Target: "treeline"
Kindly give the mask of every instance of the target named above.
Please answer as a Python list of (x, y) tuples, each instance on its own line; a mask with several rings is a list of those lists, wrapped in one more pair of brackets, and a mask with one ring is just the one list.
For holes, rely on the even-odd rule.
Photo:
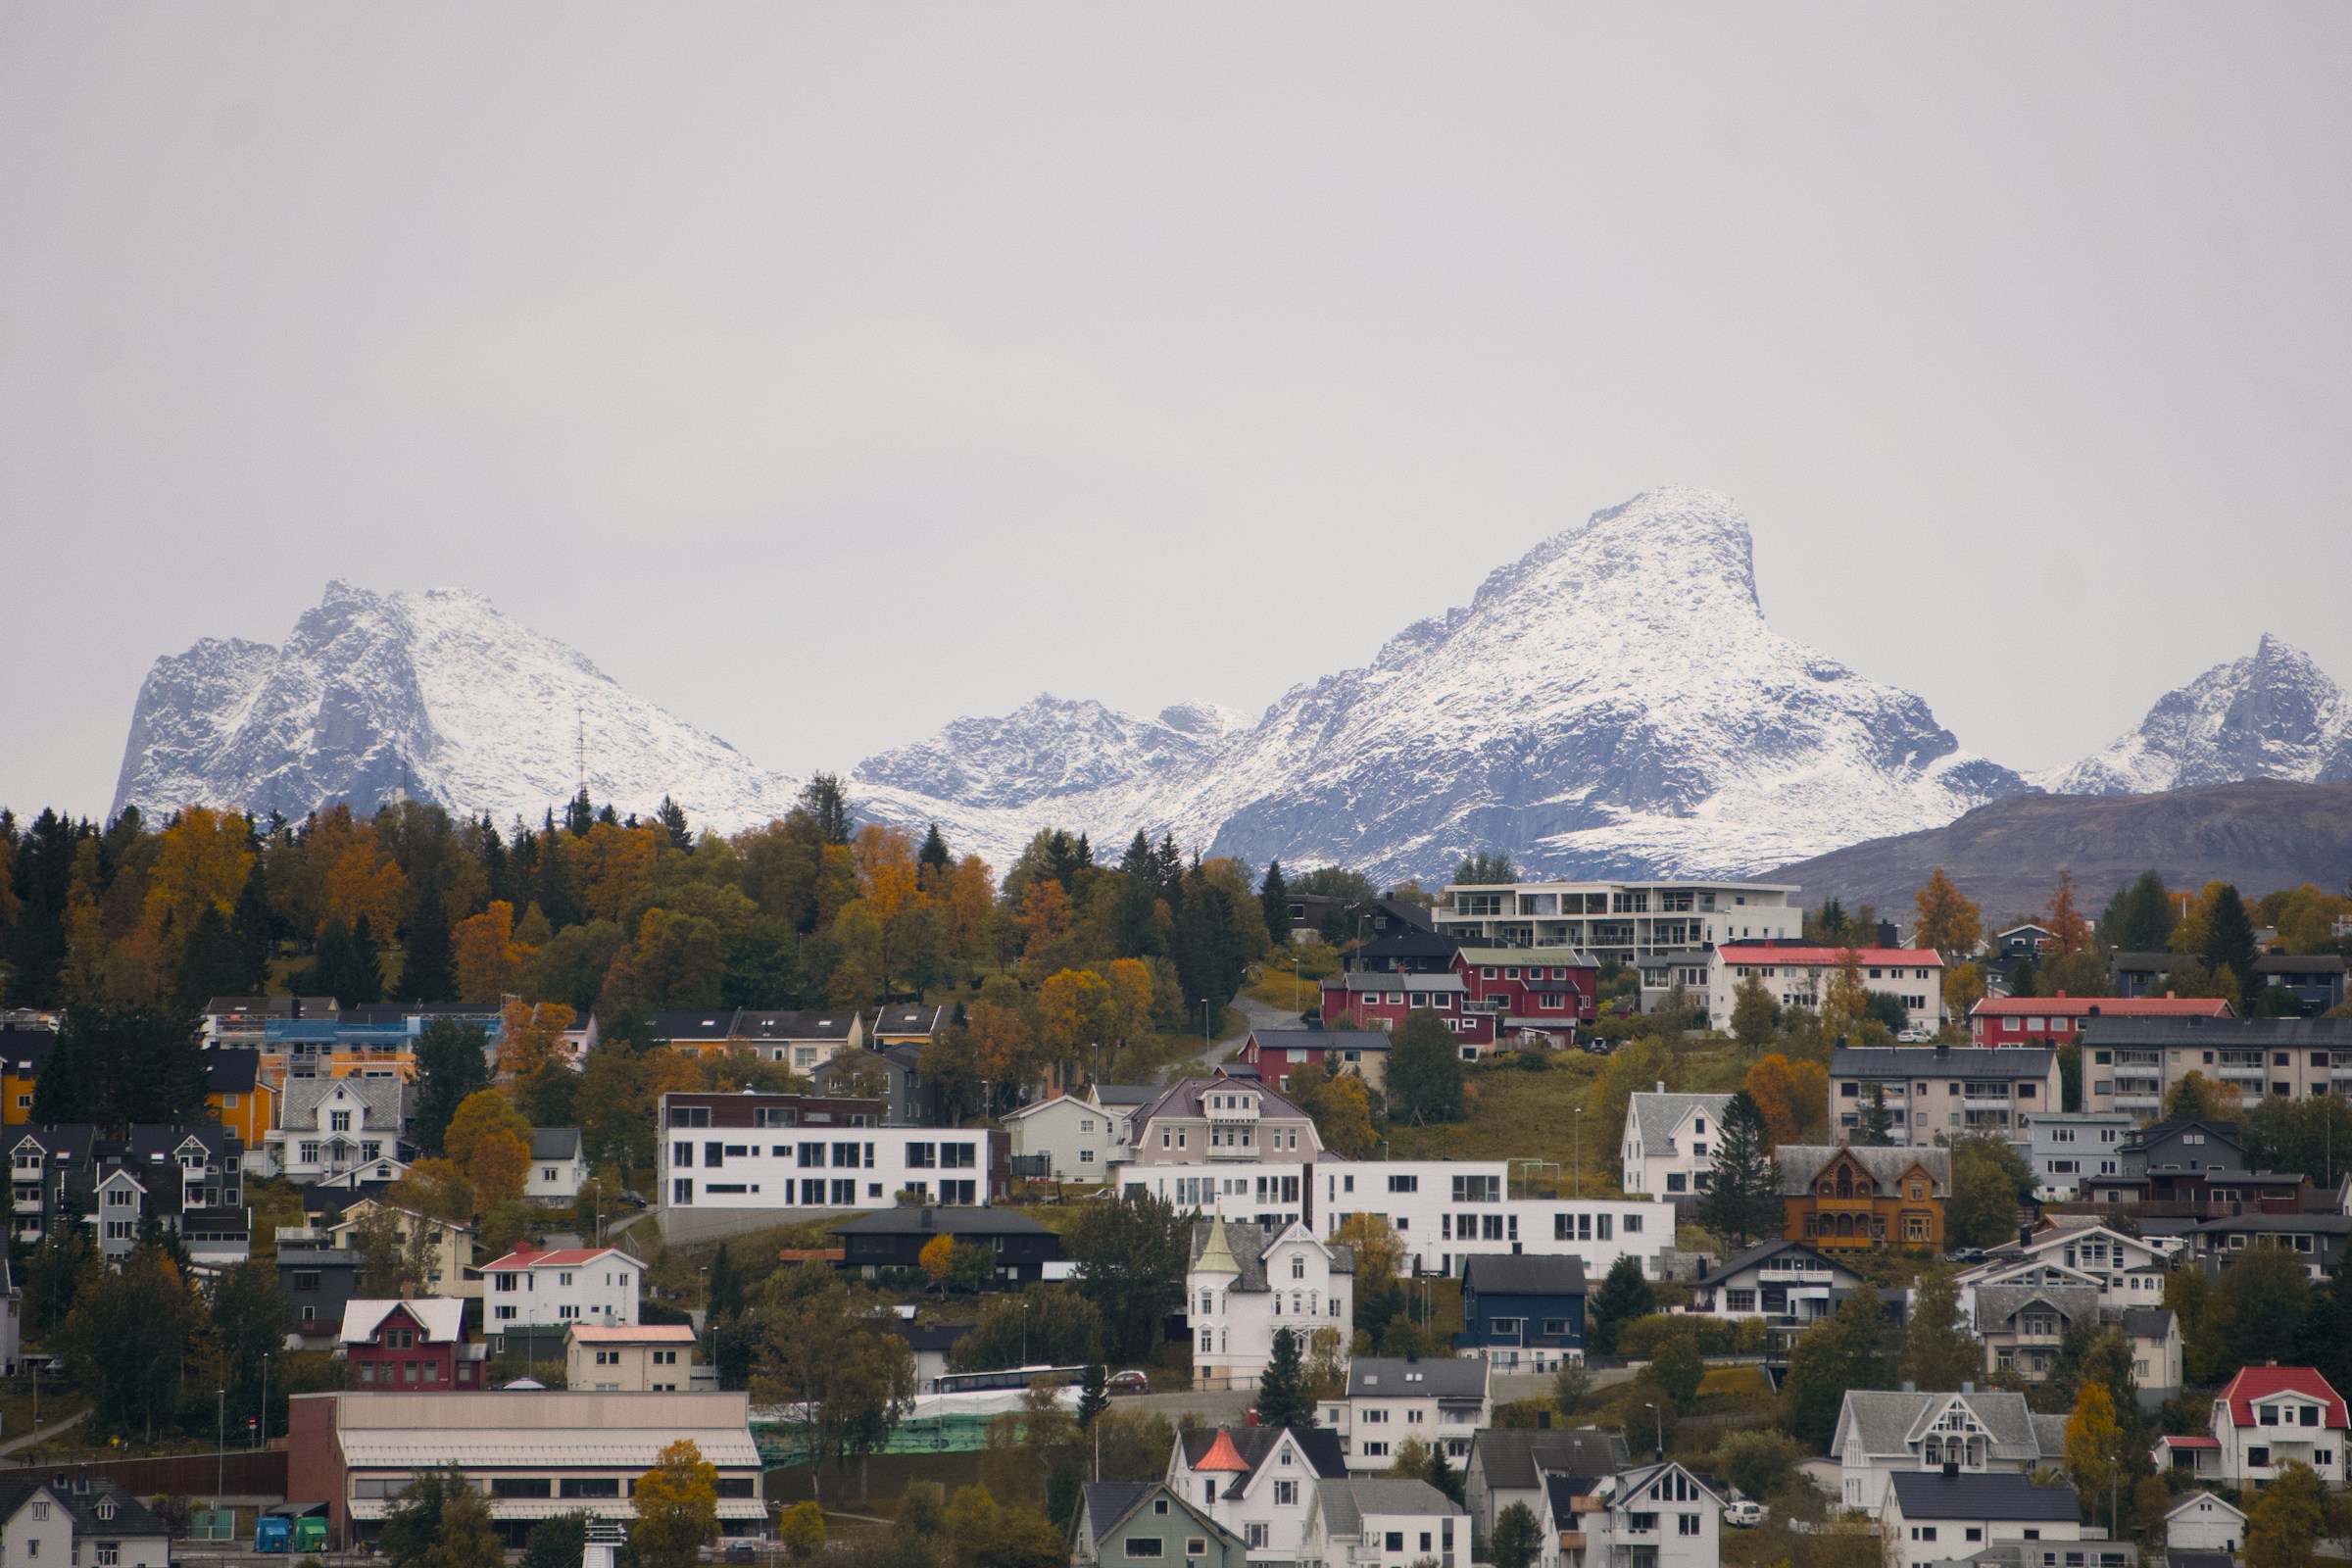
[(630, 1010), (863, 1006), (1002, 974), (1028, 995), (1069, 974), (1050, 1003), (1018, 1009), (1030, 1041), (1005, 1055), (1056, 1049), (1074, 1011), (1086, 1030), (1176, 1029), (1228, 1000), (1269, 942), (1265, 911), (1281, 885), (1278, 867), (1258, 890), (1239, 862), (1184, 857), (1170, 837), (1153, 846), (1140, 832), (1117, 867), (1097, 864), (1086, 837), (1042, 831), (1000, 883), (985, 860), (952, 852), (936, 827), (919, 843), (893, 827), (854, 823), (837, 780), (819, 776), (783, 819), (729, 837), (695, 830), (672, 802), (640, 818), (580, 796), (537, 826), (466, 817), (409, 801), (363, 817), (338, 804), (294, 823), (192, 807), (154, 828), (133, 808), (103, 826), (44, 809), (28, 826), (0, 809), (0, 955), (8, 1005), (191, 1013), (213, 995), (307, 994), (364, 1003), (522, 1000), (559, 1004), (612, 1022)]

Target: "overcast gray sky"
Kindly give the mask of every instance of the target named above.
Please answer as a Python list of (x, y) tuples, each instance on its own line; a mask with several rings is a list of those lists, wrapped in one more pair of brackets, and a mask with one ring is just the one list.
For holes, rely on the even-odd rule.
[(1926, 697), (1965, 745), (2021, 768), (2069, 760), (2132, 724), (2155, 695), (2277, 631), (2351, 681), (2352, 8), (2332, 5), (1740, 6), (432, 6), (0, 7), (0, 802), (106, 808), (134, 694), (151, 660), (210, 633), (278, 641), (331, 575), (379, 588), (470, 587), (772, 767), (832, 766), (1049, 689), (1143, 711), (1193, 696), (1251, 710), (1453, 602), (1543, 536), (1659, 482), (1725, 489), (1752, 517), (1765, 609), (1778, 628)]

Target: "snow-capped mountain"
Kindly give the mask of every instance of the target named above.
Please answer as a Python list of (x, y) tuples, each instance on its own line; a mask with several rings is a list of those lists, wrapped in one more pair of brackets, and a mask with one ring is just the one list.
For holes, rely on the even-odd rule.
[(2352, 781), (2352, 699), (2301, 650), (2265, 633), (2252, 656), (2217, 666), (2156, 702), (2138, 727), (2080, 762), (2036, 776), (2034, 782), (2055, 794), (2142, 794), (2252, 779), (2320, 783)]
[(115, 801), (154, 814), (197, 802), (298, 816), (323, 804), (343, 800), (364, 810), (402, 795), (462, 810), (536, 820), (578, 789), (584, 737), (588, 787), (594, 799), (643, 810), (669, 794), (699, 822), (726, 829), (764, 821), (788, 808), (799, 782), (758, 767), (723, 742), (630, 695), (579, 654), (508, 618), (478, 595), (456, 591), (379, 595), (335, 580), (317, 609), (305, 612), (282, 646), (208, 639), (152, 666), (136, 705)]
[[(862, 764), (853, 776), (866, 809), (912, 827), (934, 818), (961, 841), (1014, 847), (1048, 823), (1090, 831), (1106, 848), (1143, 827), (1251, 860), (1353, 864), (1379, 877), (1444, 874), (1465, 851), (1502, 848), (1524, 868), (1721, 875), (1752, 872), (1863, 839), (1942, 824), (1973, 807), (2027, 786), (2014, 772), (1962, 752), (1918, 697), (1866, 679), (1767, 627), (1755, 592), (1749, 527), (1726, 497), (1671, 488), (1644, 494), (1548, 541), (1490, 577), (1469, 606), (1405, 629), (1368, 664), (1292, 690), (1252, 725), (1188, 760), (1147, 721), (1039, 703), (996, 723), (953, 727), (935, 741)], [(943, 753), (984, 789), (950, 789)], [(1084, 780), (1077, 789), (1002, 788), (1009, 781)]]

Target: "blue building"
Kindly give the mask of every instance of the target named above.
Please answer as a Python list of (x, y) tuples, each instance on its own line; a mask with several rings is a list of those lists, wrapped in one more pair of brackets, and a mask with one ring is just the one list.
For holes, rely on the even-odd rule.
[(1465, 1331), (1453, 1339), (1456, 1351), (1484, 1355), (1496, 1370), (1551, 1371), (1564, 1360), (1582, 1360), (1584, 1350), (1586, 1281), (1582, 1259), (1574, 1255), (1479, 1254), (1466, 1259), (1462, 1279)]

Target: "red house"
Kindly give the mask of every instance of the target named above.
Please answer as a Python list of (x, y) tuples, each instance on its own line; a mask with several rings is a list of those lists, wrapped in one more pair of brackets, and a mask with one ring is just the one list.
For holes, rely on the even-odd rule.
[(350, 1369), (347, 1382), (353, 1388), (475, 1391), (482, 1389), (487, 1347), (465, 1340), (462, 1300), (446, 1297), (406, 1299), (353, 1299), (346, 1303), (340, 1343)]
[(2225, 1000), (2165, 997), (2069, 998), (2062, 993), (2054, 997), (2009, 997), (1982, 999), (1970, 1008), (1971, 1039), (1975, 1045), (1986, 1047), (2044, 1047), (2071, 1043), (2079, 1036), (2086, 1019), (2096, 1016), (2233, 1016), (2231, 1007)]
[(1494, 1019), (1496, 1039), (1505, 1042), (1530, 1035), (1549, 1036), (1555, 1045), (1569, 1044), (1577, 1024), (1593, 1022), (1597, 1014), (1598, 961), (1574, 949), (1465, 948), (1456, 951), (1453, 967), (1464, 981), (1467, 994), (1466, 1008)]
[(1465, 1056), (1473, 1058), (1495, 1041), (1495, 1015), (1491, 1011), (1467, 1008), (1468, 987), (1458, 973), (1448, 972), (1356, 972), (1330, 976), (1321, 981), (1321, 1014), (1326, 1028), (1396, 1030), (1409, 1011), (1424, 1007), (1436, 1011), (1458, 1038)]

